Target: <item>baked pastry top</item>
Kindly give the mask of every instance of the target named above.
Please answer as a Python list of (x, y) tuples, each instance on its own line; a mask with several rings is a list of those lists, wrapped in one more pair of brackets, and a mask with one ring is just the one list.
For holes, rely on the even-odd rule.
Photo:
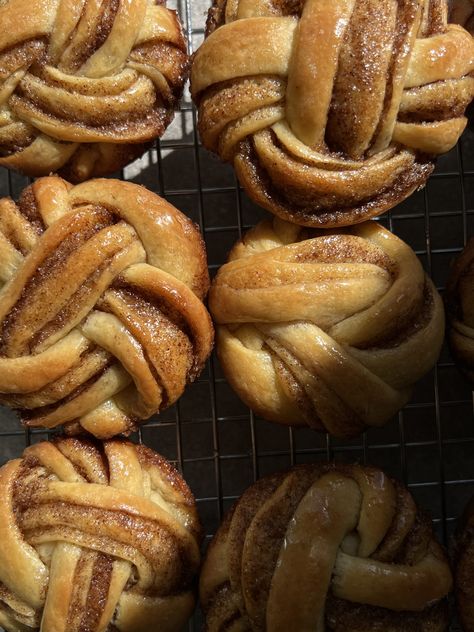
[(109, 441), (102, 444), (71, 438), (60, 438), (51, 443), (43, 442), (27, 448), (21, 459), (11, 461), (0, 469), (0, 530), (3, 536), (0, 551), (0, 625), (8, 632), (49, 632), (147, 632), (156, 629), (179, 632), (193, 611), (195, 600), (192, 581), (199, 568), (201, 530), (193, 496), (181, 476), (168, 461), (144, 446), (118, 441)]
[(247, 233), (231, 252), (228, 263), (219, 270), (209, 293), (209, 307), (217, 326), (217, 353), (228, 380), (246, 404), (265, 419), (291, 425), (306, 425), (342, 437), (357, 435), (368, 426), (378, 426), (388, 421), (409, 399), (412, 387), (436, 362), (444, 336), (444, 309), (438, 293), (411, 248), (377, 223), (371, 222), (331, 232), (305, 228), (275, 218), (263, 222)]
[(462, 519), (458, 534), (456, 545), (455, 580), (456, 599), (458, 612), (464, 632), (474, 632), (474, 499), (472, 499), (466, 510)]
[(0, 296), (0, 402), (19, 410), (25, 425), (51, 428), (64, 423), (68, 433), (87, 431), (102, 439), (133, 430), (138, 423), (175, 402), (182, 394), (186, 384), (199, 374), (212, 348), (213, 330), (209, 315), (202, 302), (209, 284), (204, 244), (197, 227), (183, 214), (160, 197), (138, 185), (109, 179), (99, 179), (73, 186), (58, 177), (41, 178), (22, 192), (18, 205), (8, 198), (0, 199), (0, 282), (3, 286)]
[(471, 238), (463, 251), (453, 264), (446, 290), (446, 299), (448, 327), (448, 338), (452, 354), (458, 365), (470, 382), (474, 385), (474, 238)]
[(433, 168), (433, 157), (454, 147), (466, 124), (465, 110), (474, 97), (474, 40), (460, 25), (448, 25), (446, 0), (245, 0), (215, 0), (209, 14), (207, 38), (194, 57), (191, 83), (193, 96), (199, 107), (199, 128), (203, 145), (234, 165), (239, 180), (254, 201), (279, 216), (301, 225), (330, 227), (360, 222), (390, 209), (425, 183)]
[(206, 631), (230, 630), (268, 632), (284, 631), (387, 632), (439, 632), (447, 630), (448, 620), (446, 597), (451, 590), (452, 576), (444, 553), (434, 537), (430, 520), (418, 510), (409, 492), (399, 483), (390, 479), (380, 470), (359, 466), (340, 466), (329, 464), (300, 466), (286, 473), (273, 475), (259, 481), (247, 490), (228, 514), (209, 547), (200, 577), (200, 595), (206, 617)]
[(9, 0), (0, 3), (0, 165), (19, 170), (31, 176), (39, 176), (57, 172), (74, 182), (114, 172), (143, 153), (149, 142), (162, 135), (171, 120), (188, 72), (188, 58), (182, 29), (176, 13), (165, 7), (165, 0)]
[(455, 23), (460, 24), (466, 28), (471, 34), (474, 34), (474, 0), (452, 0), (450, 16), (450, 20)]

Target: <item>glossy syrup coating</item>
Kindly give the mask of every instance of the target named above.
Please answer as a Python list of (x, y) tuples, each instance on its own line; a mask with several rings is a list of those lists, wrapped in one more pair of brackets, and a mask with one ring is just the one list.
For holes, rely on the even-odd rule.
[(383, 425), (409, 400), (412, 387), (436, 362), (444, 337), (444, 312), (441, 298), (411, 248), (373, 220), (348, 229), (325, 231), (302, 228), (276, 218), (263, 222), (247, 233), (231, 252), (229, 262), (219, 270), (209, 293), (209, 306), (217, 327), (217, 353), (228, 380), (244, 402), (265, 419), (289, 425), (307, 425), (339, 437), (355, 436), (369, 427)]
[(451, 590), (452, 576), (445, 554), (434, 536), (430, 520), (419, 511), (409, 491), (377, 469), (360, 466), (323, 464), (302, 466), (260, 480), (245, 492), (225, 518), (209, 547), (200, 577), (200, 596), (206, 618), (205, 631), (278, 632), (311, 630), (315, 632), (443, 632), (448, 629), (449, 618), (446, 597)]
[(193, 579), (199, 567), (201, 530), (193, 496), (178, 472), (162, 457), (143, 446), (119, 441), (108, 441), (103, 444), (70, 438), (59, 438), (50, 443), (42, 442), (26, 449), (22, 458), (11, 461), (0, 469), (0, 530), (3, 536), (0, 551), (0, 626), (7, 632), (87, 632), (149, 632), (154, 629), (179, 632), (193, 611), (195, 601)]
[(199, 131), (204, 145), (232, 164), (243, 187), (254, 201), (280, 217), (301, 225), (331, 227), (359, 223), (393, 207), (425, 183), (433, 168), (435, 157), (453, 148), (466, 125), (465, 110), (474, 97), (474, 40), (461, 26), (448, 24), (446, 0), (215, 0), (209, 14), (207, 38), (194, 57), (191, 80), (192, 94), (199, 107)]
[(446, 290), (446, 301), (448, 322), (447, 329), (448, 338), (452, 354), (458, 366), (474, 387), (474, 238), (471, 238), (462, 252), (453, 263)]
[(167, 9), (165, 0), (9, 0), (0, 3), (0, 165), (21, 171), (29, 176), (42, 176), (57, 172), (75, 182), (114, 172), (143, 153), (150, 142), (163, 134), (172, 118), (188, 72), (188, 59), (185, 40), (176, 12)]
[(102, 439), (130, 432), (153, 414), (174, 403), (182, 394), (186, 384), (197, 377), (210, 353), (213, 340), (213, 327), (208, 313), (202, 302), (209, 285), (205, 248), (198, 228), (183, 214), (160, 197), (138, 185), (109, 179), (91, 181), (75, 186), (55, 176), (40, 179), (24, 190), (17, 204), (8, 198), (0, 199), (0, 282), (3, 287), (0, 297), (0, 402), (19, 410), (26, 426), (52, 428), (64, 423), (68, 433), (88, 432)]

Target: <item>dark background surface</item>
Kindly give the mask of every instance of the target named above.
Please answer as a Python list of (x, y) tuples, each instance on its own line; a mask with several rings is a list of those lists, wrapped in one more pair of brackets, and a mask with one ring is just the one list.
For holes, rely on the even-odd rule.
[[(384, 428), (372, 430), (354, 441), (338, 441), (306, 429), (294, 431), (257, 419), (240, 401), (223, 378), (214, 356), (197, 382), (190, 386), (177, 404), (149, 422), (132, 439), (141, 441), (178, 464), (196, 496), (207, 539), (215, 532), (223, 514), (240, 494), (259, 477), (294, 464), (329, 459), (366, 462), (378, 466), (405, 482), (421, 507), (430, 513), (439, 537), (448, 545), (456, 520), (474, 491), (474, 432), (473, 397), (470, 389), (453, 364), (448, 349), (444, 348), (437, 367), (417, 385), (409, 405)], [(255, 206), (237, 186), (232, 169), (200, 147), (195, 132), (195, 115), (187, 94), (180, 111), (158, 146), (125, 170), (123, 176), (162, 195), (200, 225), (205, 236), (211, 275), (225, 262), (229, 250), (244, 230), (267, 214)], [(467, 130), (459, 146), (438, 161), (437, 169), (426, 187), (382, 218), (382, 222), (412, 247), (442, 293), (452, 259), (463, 247), (468, 236), (474, 234), (474, 131)], [(21, 454), (25, 444), (46, 439), (47, 433), (22, 429), (14, 414), (0, 407), (0, 464)], [(194, 50), (202, 40), (208, 0), (179, 0), (178, 7)], [(9, 195), (15, 198), (28, 183), (27, 178), (0, 170), (0, 196)], [(190, 629), (200, 629), (200, 619), (197, 615)]]

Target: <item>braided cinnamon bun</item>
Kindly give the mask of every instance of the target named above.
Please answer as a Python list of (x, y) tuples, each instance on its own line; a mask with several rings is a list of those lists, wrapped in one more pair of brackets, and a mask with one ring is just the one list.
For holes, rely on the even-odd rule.
[(118, 441), (109, 441), (102, 444), (70, 438), (60, 438), (51, 443), (43, 442), (26, 449), (22, 458), (9, 462), (0, 469), (0, 530), (3, 536), (0, 551), (0, 625), (8, 632), (86, 632), (149, 632), (154, 629), (179, 632), (193, 611), (195, 601), (192, 583), (199, 566), (200, 525), (193, 496), (178, 472), (162, 457), (145, 447)]
[(210, 291), (209, 306), (217, 326), (217, 352), (228, 380), (245, 403), (265, 419), (291, 425), (307, 425), (340, 437), (355, 436), (367, 427), (383, 425), (408, 401), (412, 387), (436, 362), (444, 336), (444, 311), (439, 295), (414, 253), (404, 242), (375, 222), (369, 222), (333, 232), (305, 229), (276, 218), (272, 221), (265, 221), (247, 233), (231, 252), (228, 263), (219, 270)]
[(226, 517), (209, 547), (200, 578), (200, 596), (206, 616), (206, 631), (211, 632), (237, 630), (241, 632), (313, 631), (356, 632), (441, 632), (447, 630), (448, 620), (446, 597), (451, 590), (452, 578), (446, 556), (434, 537), (430, 521), (417, 508), (409, 492), (399, 483), (390, 479), (382, 471), (368, 467), (328, 465), (299, 466), (286, 473), (275, 474), (259, 481), (246, 491)]
[(143, 153), (150, 141), (162, 135), (171, 120), (188, 73), (188, 58), (182, 29), (176, 13), (165, 7), (165, 0), (8, 0), (0, 5), (0, 164), (32, 176), (38, 176), (58, 172), (74, 182), (113, 172)]
[(452, 268), (446, 291), (446, 299), (448, 322), (448, 337), (450, 348), (456, 362), (469, 381), (474, 385), (474, 238), (471, 238), (463, 251), (455, 261)]
[(284, 219), (303, 225), (329, 227), (358, 223), (392, 208), (425, 183), (432, 170), (434, 157), (453, 148), (466, 125), (465, 110), (474, 97), (474, 42), (470, 34), (458, 25), (447, 24), (447, 0), (215, 0), (209, 14), (207, 37), (193, 60), (191, 89), (199, 110), (199, 128), (203, 145), (234, 165), (239, 181), (254, 201)]
[(135, 184), (112, 180), (93, 180), (74, 187), (57, 176), (38, 180), (24, 191), (18, 203), (6, 198), (0, 200), (0, 345), (0, 402), (20, 410), (25, 425), (51, 428), (64, 423), (69, 434), (85, 431), (104, 439), (135, 429), (138, 423), (175, 402), (182, 394), (186, 384), (197, 377), (211, 351), (214, 332), (209, 315), (202, 302), (209, 284), (204, 244), (197, 228), (190, 220), (160, 197)]

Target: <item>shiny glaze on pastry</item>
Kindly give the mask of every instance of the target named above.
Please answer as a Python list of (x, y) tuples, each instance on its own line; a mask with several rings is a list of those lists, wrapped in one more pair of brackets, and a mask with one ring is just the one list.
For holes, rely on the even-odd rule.
[(209, 315), (202, 302), (209, 285), (204, 244), (197, 228), (188, 218), (160, 197), (137, 185), (114, 180), (93, 180), (75, 187), (58, 177), (41, 178), (23, 192), (17, 205), (9, 198), (0, 199), (0, 281), (3, 287), (0, 293), (0, 401), (20, 411), (25, 425), (51, 428), (64, 423), (69, 433), (88, 431), (101, 439), (133, 430), (138, 423), (175, 402), (182, 394), (186, 384), (199, 374), (212, 348), (213, 330)]
[(446, 0), (236, 0), (215, 0), (208, 19), (208, 36), (193, 60), (191, 89), (199, 108), (199, 129), (203, 145), (234, 165), (239, 180), (254, 201), (280, 217), (302, 225), (329, 227), (358, 223), (392, 208), (425, 183), (433, 168), (433, 157), (453, 148), (466, 125), (465, 110), (474, 97), (474, 40), (460, 25), (448, 25)]
[(0, 625), (8, 632), (47, 632), (149, 632), (155, 629), (179, 632), (194, 609), (193, 578), (199, 567), (200, 526), (193, 497), (185, 482), (169, 462), (146, 447), (118, 441), (109, 441), (102, 444), (70, 438), (60, 438), (51, 443), (43, 442), (26, 449), (21, 459), (11, 461), (0, 469), (0, 531), (3, 537), (0, 552)]
[(446, 292), (446, 298), (448, 322), (448, 338), (452, 353), (459, 367), (474, 386), (474, 238), (471, 238), (463, 251), (453, 264)]
[(437, 359), (444, 335), (444, 313), (441, 299), (413, 251), (404, 242), (375, 222), (367, 222), (351, 228), (328, 232), (302, 228), (277, 218), (263, 222), (247, 233), (231, 252), (228, 263), (220, 269), (210, 290), (209, 307), (217, 326), (217, 351), (228, 380), (246, 404), (265, 419), (291, 425), (306, 425), (342, 437), (357, 435), (368, 426), (381, 426), (408, 401), (413, 384), (431, 368)]
[(226, 517), (209, 547), (200, 578), (200, 596), (206, 616), (206, 632), (288, 632), (325, 632), (441, 632), (447, 630), (448, 620), (446, 597), (451, 588), (452, 576), (444, 553), (434, 537), (430, 521), (418, 510), (410, 493), (399, 483), (390, 479), (380, 470), (359, 466), (340, 466), (328, 464), (300, 466), (286, 473), (273, 475), (259, 481), (247, 490)]
[(19, 170), (31, 176), (47, 175), (55, 171), (75, 182), (115, 171), (143, 153), (150, 141), (162, 135), (171, 120), (188, 71), (188, 60), (185, 41), (176, 13), (165, 8), (165, 0), (9, 0), (0, 3), (0, 165)]

